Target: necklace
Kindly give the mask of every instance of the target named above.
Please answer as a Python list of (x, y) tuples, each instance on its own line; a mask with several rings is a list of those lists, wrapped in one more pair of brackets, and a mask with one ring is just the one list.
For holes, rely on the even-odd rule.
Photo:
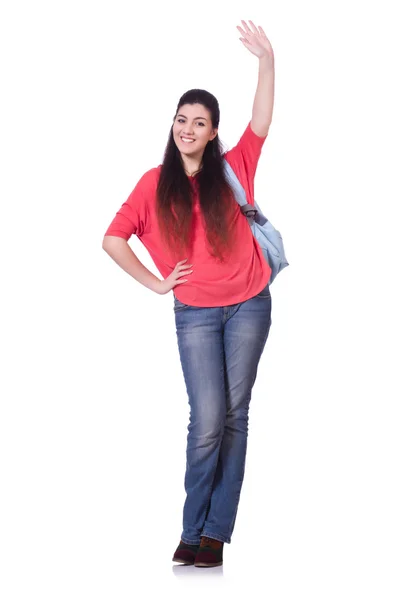
[(194, 173), (189, 173), (185, 168), (185, 172), (188, 176), (192, 176), (197, 173), (202, 169), (200, 167), (199, 169), (193, 172)]

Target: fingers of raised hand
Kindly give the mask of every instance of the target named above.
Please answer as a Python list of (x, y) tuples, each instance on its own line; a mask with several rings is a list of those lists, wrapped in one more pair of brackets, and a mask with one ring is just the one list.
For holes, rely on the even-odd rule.
[(241, 21), (244, 27), (244, 29), (243, 29), (239, 26), (237, 26), (237, 28), (242, 35), (247, 39), (254, 35), (261, 36), (266, 38), (266, 35), (263, 29), (259, 24), (258, 29), (250, 19), (249, 22), (253, 30), (253, 31), (248, 27), (247, 23), (243, 20)]

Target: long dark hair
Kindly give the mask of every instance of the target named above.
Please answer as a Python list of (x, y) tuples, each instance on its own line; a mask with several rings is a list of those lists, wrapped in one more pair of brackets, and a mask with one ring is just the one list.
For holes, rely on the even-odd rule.
[[(192, 207), (193, 203), (191, 183), (185, 172), (181, 155), (173, 138), (173, 127), (172, 125), (164, 154), (157, 190), (156, 209), (160, 232), (166, 244), (177, 261), (188, 256), (191, 247)], [(217, 134), (214, 139), (208, 142), (203, 153), (201, 170), (195, 177), (198, 183), (201, 212), (204, 218), (208, 249), (211, 254), (223, 263), (225, 259), (224, 252), (228, 250), (231, 242), (230, 219), (235, 201), (232, 190), (225, 177), (222, 164), (223, 146)], [(186, 104), (202, 104), (211, 114), (212, 128), (218, 128), (220, 116), (218, 100), (208, 91), (200, 89), (191, 89), (181, 96), (173, 119), (173, 123), (180, 107)]]

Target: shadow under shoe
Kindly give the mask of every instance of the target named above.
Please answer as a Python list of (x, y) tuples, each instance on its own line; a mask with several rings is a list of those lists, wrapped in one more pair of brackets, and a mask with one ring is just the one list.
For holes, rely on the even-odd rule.
[(199, 567), (210, 567), (221, 566), (223, 563), (223, 547), (224, 543), (220, 541), (204, 536), (201, 539), (201, 543), (194, 562), (194, 566)]
[(181, 540), (175, 552), (172, 561), (188, 565), (193, 565), (195, 560), (196, 555), (199, 549), (200, 545), (191, 545), (185, 543)]

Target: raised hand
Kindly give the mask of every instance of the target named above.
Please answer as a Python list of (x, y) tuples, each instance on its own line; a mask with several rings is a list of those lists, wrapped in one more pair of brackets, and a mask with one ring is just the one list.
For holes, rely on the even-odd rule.
[(239, 26), (237, 28), (243, 37), (239, 38), (248, 50), (263, 62), (267, 62), (270, 66), (274, 66), (274, 55), (272, 47), (266, 35), (261, 26), (256, 27), (254, 23), (250, 20), (251, 29), (243, 19), (242, 22), (244, 29)]

